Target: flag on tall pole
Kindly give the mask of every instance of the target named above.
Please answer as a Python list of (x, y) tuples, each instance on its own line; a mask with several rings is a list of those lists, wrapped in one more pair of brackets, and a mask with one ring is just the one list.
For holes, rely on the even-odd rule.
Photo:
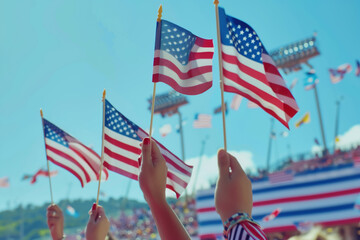
[(344, 78), (345, 74), (351, 72), (352, 68), (350, 64), (346, 63), (341, 65), (337, 68), (335, 69), (330, 68), (329, 70), (331, 83), (332, 82), (334, 84), (339, 82)]
[(8, 177), (4, 177), (0, 178), (0, 188), (8, 188), (10, 186)]
[[(138, 180), (139, 168), (139, 164), (138, 159), (141, 152), (140, 144), (144, 138), (150, 136), (146, 132), (127, 118), (117, 110), (105, 98), (105, 117), (103, 138), (104, 154), (104, 166), (110, 170), (118, 173), (135, 180)], [(193, 167), (186, 164), (162, 145), (154, 139), (158, 146), (166, 162), (168, 168), (166, 184), (167, 188), (175, 192), (177, 197), (184, 191), (190, 179)]]
[(358, 78), (360, 75), (360, 61), (358, 60), (356, 60), (356, 67), (355, 74)]
[[(99, 180), (100, 156), (90, 148), (86, 146), (76, 139), (46, 119), (42, 117), (46, 152), (47, 160), (48, 160), (72, 173), (80, 181), (82, 188), (87, 183), (93, 180)], [(103, 169), (104, 174), (101, 179), (107, 181), (108, 175), (107, 169)], [(51, 173), (48, 168), (49, 181), (51, 178)]]
[(241, 102), (243, 98), (241, 95), (235, 94), (233, 98), (231, 103), (230, 108), (234, 110), (238, 110), (240, 106)]
[(306, 72), (306, 78), (304, 80), (304, 86), (305, 90), (310, 90), (314, 88), (316, 84), (320, 83), (319, 82), (319, 80), (316, 74), (314, 69), (309, 70), (311, 71)]
[(297, 128), (304, 124), (305, 123), (309, 123), (310, 121), (310, 114), (308, 111), (299, 121), (295, 123), (295, 127)]
[(242, 21), (225, 14), (224, 8), (218, 8), (219, 12), (221, 39), (223, 72), (224, 82), (224, 91), (229, 92), (233, 92), (239, 94), (260, 106), (265, 111), (281, 122), (284, 126), (288, 127), (288, 122), (298, 111), (298, 107), (296, 101), (287, 87), (284, 80), (281, 76), (275, 64), (262, 43), (256, 32), (249, 25)]
[(195, 117), (195, 119), (193, 123), (193, 127), (196, 128), (211, 128), (212, 126), (211, 122), (212, 118), (213, 117), (209, 114), (196, 114)]
[(178, 92), (189, 95), (195, 95), (203, 93), (212, 86), (212, 61), (214, 50), (213, 41), (201, 38), (193, 34), (189, 31), (169, 21), (160, 19), (157, 23), (157, 27), (155, 45), (153, 76), (153, 82), (162, 82), (169, 85)]
[(47, 170), (41, 169), (40, 169), (32, 176), (31, 177), (30, 184), (34, 184), (37, 180), (37, 178), (38, 176), (53, 177), (57, 175), (58, 173), (58, 171), (50, 171), (50, 174)]

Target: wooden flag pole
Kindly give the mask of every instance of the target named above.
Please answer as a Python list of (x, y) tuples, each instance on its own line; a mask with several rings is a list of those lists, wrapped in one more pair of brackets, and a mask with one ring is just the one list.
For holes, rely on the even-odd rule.
[(218, 0), (214, 0), (215, 9), (216, 13), (216, 19), (217, 35), (218, 55), (220, 80), (221, 96), (221, 105), (223, 122), (223, 126), (224, 144), (224, 150), (227, 151), (226, 131), (225, 117), (225, 113), (224, 94), (224, 88), (223, 69), (222, 59), (221, 48), (220, 27), (219, 22), (219, 13), (218, 6), (219, 2)]
[(101, 156), (101, 163), (99, 172), (98, 187), (97, 198), (96, 203), (96, 207), (98, 206), (100, 190), (101, 177), (102, 173), (104, 158), (104, 134), (105, 116), (105, 101), (106, 91), (104, 88), (102, 101), (103, 103), (103, 117), (102, 134), (102, 139)]
[[(150, 124), (149, 137), (151, 140), (152, 132), (153, 121), (154, 109), (155, 102), (156, 86), (156, 82), (154, 82), (153, 93), (152, 98), (151, 117)], [(156, 39), (155, 41), (157, 41), (157, 37), (160, 36), (161, 30), (161, 24), (162, 10), (162, 6), (161, 4), (158, 10), (158, 14), (157, 21), (158, 23), (156, 35)], [(155, 43), (156, 46), (156, 42)]]
[[(50, 189), (51, 201), (51, 205), (54, 205), (53, 196), (52, 189), (51, 178), (49, 165), (49, 161), (47, 158), (47, 166), (49, 182)], [(43, 118), (43, 114), (42, 109), (40, 109), (40, 113), (42, 121), (43, 130), (44, 134), (45, 151), (45, 156), (47, 156), (46, 150), (45, 135), (44, 122)]]

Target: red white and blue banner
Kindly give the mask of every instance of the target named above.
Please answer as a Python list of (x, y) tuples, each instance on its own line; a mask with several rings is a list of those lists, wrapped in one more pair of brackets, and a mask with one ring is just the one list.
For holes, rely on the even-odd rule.
[[(253, 198), (254, 202), (253, 206), (252, 216), (256, 221), (260, 223), (265, 233), (297, 230), (296, 229), (299, 223), (311, 223), (315, 225), (331, 226), (352, 223), (360, 222), (360, 209), (358, 209), (360, 194), (360, 168), (354, 167), (353, 163), (341, 166), (315, 170), (304, 173), (295, 174), (291, 180), (274, 183), (270, 182), (267, 177), (253, 182)], [(196, 204), (199, 227), (199, 235), (200, 239), (216, 236), (221, 236), (223, 229), (221, 219), (215, 210), (214, 199), (214, 189), (197, 191)], [(263, 221), (263, 218), (272, 213), (276, 209), (281, 209), (278, 215), (270, 221)]]

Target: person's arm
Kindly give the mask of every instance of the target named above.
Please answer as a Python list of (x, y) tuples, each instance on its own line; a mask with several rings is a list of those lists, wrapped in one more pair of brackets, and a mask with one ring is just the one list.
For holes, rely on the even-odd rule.
[(59, 240), (64, 239), (64, 235), (63, 231), (64, 225), (64, 218), (62, 210), (56, 205), (54, 204), (52, 205), (50, 205), (47, 209), (47, 222), (50, 232), (51, 236), (53, 240)]
[(233, 240), (242, 239), (267, 239), (266, 236), (258, 224), (251, 218), (251, 214), (253, 205), (251, 182), (241, 167), (237, 159), (223, 150), (219, 150), (218, 155), (219, 178), (218, 179), (215, 192), (215, 202), (216, 210), (219, 214), (224, 224), (224, 237), (227, 239), (235, 239)]
[(145, 199), (148, 203), (156, 224), (161, 239), (166, 240), (185, 240), (190, 238), (184, 227), (172, 209), (167, 203), (165, 195), (166, 184), (167, 168), (165, 160), (161, 154), (159, 149), (155, 142), (146, 137), (142, 144), (142, 158), (139, 176), (139, 183)]
[(90, 214), (88, 223), (86, 229), (86, 239), (89, 240), (104, 240), (109, 230), (110, 226), (109, 220), (108, 219), (105, 214), (103, 207), (99, 206), (98, 204), (97, 208), (95, 203), (94, 203), (89, 213)]

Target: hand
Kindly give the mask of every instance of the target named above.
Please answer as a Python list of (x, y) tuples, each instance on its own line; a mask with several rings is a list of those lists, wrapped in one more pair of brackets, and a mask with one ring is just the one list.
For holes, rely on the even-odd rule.
[(63, 238), (64, 218), (62, 210), (56, 205), (54, 203), (47, 208), (47, 223), (53, 240), (59, 240)]
[(154, 202), (162, 202), (166, 201), (165, 194), (166, 185), (167, 169), (166, 162), (161, 153), (155, 141), (145, 138), (142, 144), (142, 159), (140, 167), (139, 180), (140, 187), (143, 192), (146, 201), (150, 204)]
[(88, 223), (86, 229), (86, 239), (89, 240), (104, 240), (109, 230), (110, 226), (109, 220), (108, 219), (105, 214), (103, 207), (99, 206), (98, 204), (97, 208), (95, 203), (94, 203), (89, 213), (90, 215)]
[[(219, 176), (216, 187), (215, 194), (215, 202), (216, 210), (219, 214), (223, 222), (227, 220), (234, 214), (238, 212), (245, 212), (251, 216), (252, 206), (253, 206), (251, 181), (249, 179), (246, 175), (236, 158), (228, 153), (222, 149), (218, 151), (218, 158)], [(231, 168), (231, 171), (228, 169)]]

